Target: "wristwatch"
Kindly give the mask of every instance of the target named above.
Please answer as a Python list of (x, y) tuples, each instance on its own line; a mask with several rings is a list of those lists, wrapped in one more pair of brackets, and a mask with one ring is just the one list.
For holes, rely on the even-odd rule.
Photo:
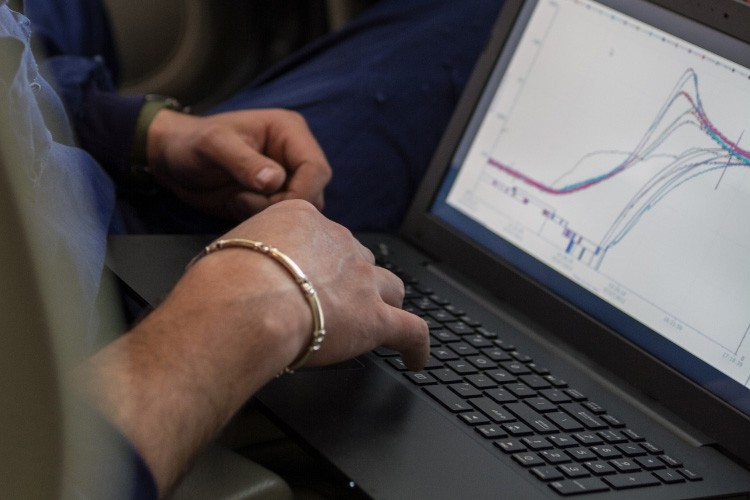
[(150, 125), (157, 113), (163, 109), (168, 109), (181, 112), (189, 112), (189, 109), (181, 104), (177, 99), (168, 96), (156, 94), (147, 94), (138, 115), (131, 150), (130, 158), (133, 168), (148, 171), (145, 167), (147, 164), (147, 136)]

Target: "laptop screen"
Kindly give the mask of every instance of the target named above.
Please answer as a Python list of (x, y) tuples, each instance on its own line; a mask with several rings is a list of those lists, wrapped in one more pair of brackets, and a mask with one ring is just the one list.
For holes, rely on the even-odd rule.
[(750, 226), (746, 221), (750, 208), (750, 52), (747, 44), (643, 1), (540, 0), (526, 4), (503, 50), (430, 210), (433, 215), (453, 228), (743, 412), (750, 415)]

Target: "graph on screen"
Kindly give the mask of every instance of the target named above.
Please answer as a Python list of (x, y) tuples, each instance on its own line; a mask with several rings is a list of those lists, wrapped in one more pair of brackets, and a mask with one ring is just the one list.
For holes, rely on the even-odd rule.
[(750, 70), (588, 0), (542, 0), (533, 14), (448, 196), (449, 204), (702, 359), (746, 385), (750, 384), (750, 261), (750, 227), (745, 223), (750, 201)]

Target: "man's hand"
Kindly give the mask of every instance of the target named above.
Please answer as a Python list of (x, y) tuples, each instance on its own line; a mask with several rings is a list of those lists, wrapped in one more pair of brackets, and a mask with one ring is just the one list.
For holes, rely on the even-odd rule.
[[(276, 247), (295, 261), (306, 274), (318, 293), (325, 316), (327, 335), (320, 350), (308, 359), (310, 365), (321, 365), (344, 361), (382, 345), (400, 351), (407, 366), (415, 371), (422, 368), (428, 357), (428, 330), (425, 321), (401, 309), (404, 293), (404, 283), (391, 272), (376, 266), (374, 255), (354, 238), (349, 230), (323, 217), (308, 204), (301, 202), (286, 202), (272, 207), (241, 224), (223, 237), (228, 238), (251, 238)], [(290, 276), (276, 263), (264, 262), (275, 269), (280, 284), (269, 283), (267, 293), (292, 288), (285, 302), (294, 309), (285, 313), (286, 318), (296, 317), (303, 319), (302, 336), (297, 335), (298, 349), (291, 354), (300, 353), (311, 341), (312, 322), (309, 307)], [(248, 250), (239, 249), (234, 256), (235, 260), (255, 260)], [(216, 261), (222, 260), (218, 254), (212, 254)]]
[[(154, 474), (161, 494), (167, 492), (196, 452), (206, 444), (248, 398), (304, 352), (310, 344), (313, 324), (311, 312), (298, 284), (281, 265), (268, 256), (243, 248), (227, 248), (207, 255), (191, 266), (162, 304), (127, 333), (93, 356), (78, 372), (92, 402), (133, 442)], [(319, 350), (308, 359), (311, 366), (340, 362), (382, 345), (400, 351), (407, 366), (414, 370), (422, 369), (429, 355), (428, 326), (424, 320), (399, 308), (404, 296), (404, 284), (391, 272), (375, 266), (373, 254), (356, 240), (348, 230), (326, 219), (310, 204), (299, 200), (277, 203), (228, 232), (223, 238), (251, 238), (276, 247), (295, 261), (316, 288), (324, 312), (327, 334)]]
[(298, 198), (308, 201), (320, 210), (324, 203), (323, 190), (331, 178), (331, 169), (324, 154), (301, 115), (295, 112), (276, 109), (231, 112), (202, 117), (188, 115), (168, 110), (158, 112), (149, 129), (147, 141), (148, 163), (158, 182), (168, 188), (184, 201), (210, 214), (224, 218), (242, 220), (281, 200)]

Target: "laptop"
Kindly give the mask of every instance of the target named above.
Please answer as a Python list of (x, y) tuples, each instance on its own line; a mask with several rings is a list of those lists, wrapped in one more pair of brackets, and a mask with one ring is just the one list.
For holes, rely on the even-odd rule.
[[(407, 292), (404, 307), (427, 319), (433, 344), (427, 369), (416, 374), (405, 370), (397, 353), (382, 349), (334, 367), (304, 370), (272, 381), (256, 398), (278, 424), (350, 479), (352, 490), (374, 498), (558, 498), (563, 497), (664, 499), (749, 496), (750, 480), (750, 229), (744, 220), (750, 205), (750, 5), (734, 0), (699, 2), (672, 0), (506, 0), (490, 39), (398, 235), (360, 234), (380, 262), (404, 278)], [(113, 238), (110, 266), (146, 302), (157, 303), (205, 240), (195, 236), (129, 236)]]

